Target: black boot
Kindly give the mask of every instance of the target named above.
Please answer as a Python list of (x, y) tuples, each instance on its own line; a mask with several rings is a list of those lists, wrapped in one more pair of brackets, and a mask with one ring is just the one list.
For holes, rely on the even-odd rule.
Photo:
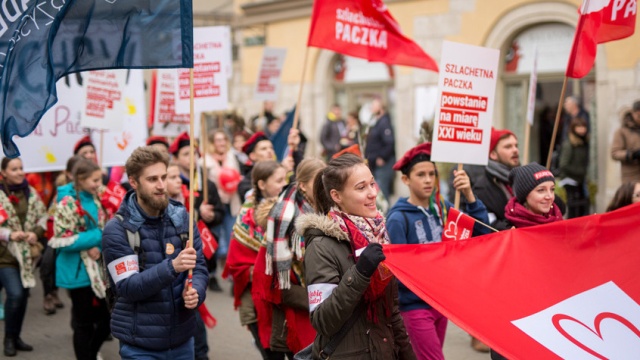
[(5, 337), (4, 342), (4, 355), (8, 357), (11, 357), (16, 356), (17, 352), (16, 347), (16, 343), (15, 339)]
[(33, 351), (33, 346), (26, 344), (19, 336), (15, 341), (15, 348), (20, 351), (25, 351), (30, 352), (28, 351)]

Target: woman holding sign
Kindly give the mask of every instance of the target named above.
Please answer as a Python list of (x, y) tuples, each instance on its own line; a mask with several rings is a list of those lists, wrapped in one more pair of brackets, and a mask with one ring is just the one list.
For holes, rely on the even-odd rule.
[(71, 317), (74, 351), (77, 359), (95, 359), (102, 344), (110, 333), (110, 315), (104, 298), (106, 289), (100, 264), (102, 233), (106, 220), (106, 215), (97, 194), (102, 184), (102, 171), (96, 163), (88, 159), (79, 159), (73, 169), (73, 182), (58, 188), (57, 205), (54, 217), (54, 236), (49, 242), (50, 246), (58, 250), (58, 257), (56, 263), (56, 286), (68, 289), (72, 304)]
[(21, 159), (3, 158), (0, 164), (2, 179), (0, 186), (0, 283), (6, 292), (4, 356), (16, 356), (17, 350), (24, 351), (32, 351), (33, 347), (27, 344), (21, 339), (20, 335), (25, 315), (29, 293), (29, 289), (35, 286), (34, 268), (43, 247), (39, 240), (43, 239), (46, 225), (46, 209), (38, 194), (26, 181)]

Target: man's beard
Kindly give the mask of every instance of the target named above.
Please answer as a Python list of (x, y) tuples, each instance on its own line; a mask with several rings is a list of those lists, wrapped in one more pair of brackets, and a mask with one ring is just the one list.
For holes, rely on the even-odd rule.
[(138, 191), (137, 194), (139, 201), (141, 201), (151, 208), (160, 211), (166, 209), (169, 203), (168, 197), (165, 191), (164, 196), (161, 200), (148, 193), (144, 191)]

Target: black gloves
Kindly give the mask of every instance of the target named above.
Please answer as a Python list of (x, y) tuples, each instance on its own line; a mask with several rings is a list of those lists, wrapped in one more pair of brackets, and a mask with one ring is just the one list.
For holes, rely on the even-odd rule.
[(631, 158), (634, 160), (640, 160), (640, 150), (636, 150), (631, 153)]
[(370, 243), (363, 251), (360, 256), (356, 264), (356, 270), (364, 276), (370, 278), (373, 274), (381, 261), (385, 260), (385, 256), (383, 253), (381, 244), (374, 243)]

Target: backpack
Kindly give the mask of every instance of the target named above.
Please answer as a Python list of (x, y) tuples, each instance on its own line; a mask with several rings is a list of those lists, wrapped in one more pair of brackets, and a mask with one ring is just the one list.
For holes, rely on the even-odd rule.
[[(113, 283), (108, 270), (107, 265), (104, 260), (101, 261), (101, 265), (105, 280), (106, 289), (106, 293), (105, 300), (110, 313), (112, 311), (114, 306), (117, 299), (117, 295), (115, 285)], [(140, 245), (140, 236), (138, 232), (133, 232), (127, 229), (126, 231), (128, 242), (130, 246), (136, 255), (139, 255), (141, 250)], [(139, 268), (141, 272), (144, 267), (144, 256), (139, 259)], [(122, 214), (116, 214), (115, 217), (121, 222), (124, 220)]]

